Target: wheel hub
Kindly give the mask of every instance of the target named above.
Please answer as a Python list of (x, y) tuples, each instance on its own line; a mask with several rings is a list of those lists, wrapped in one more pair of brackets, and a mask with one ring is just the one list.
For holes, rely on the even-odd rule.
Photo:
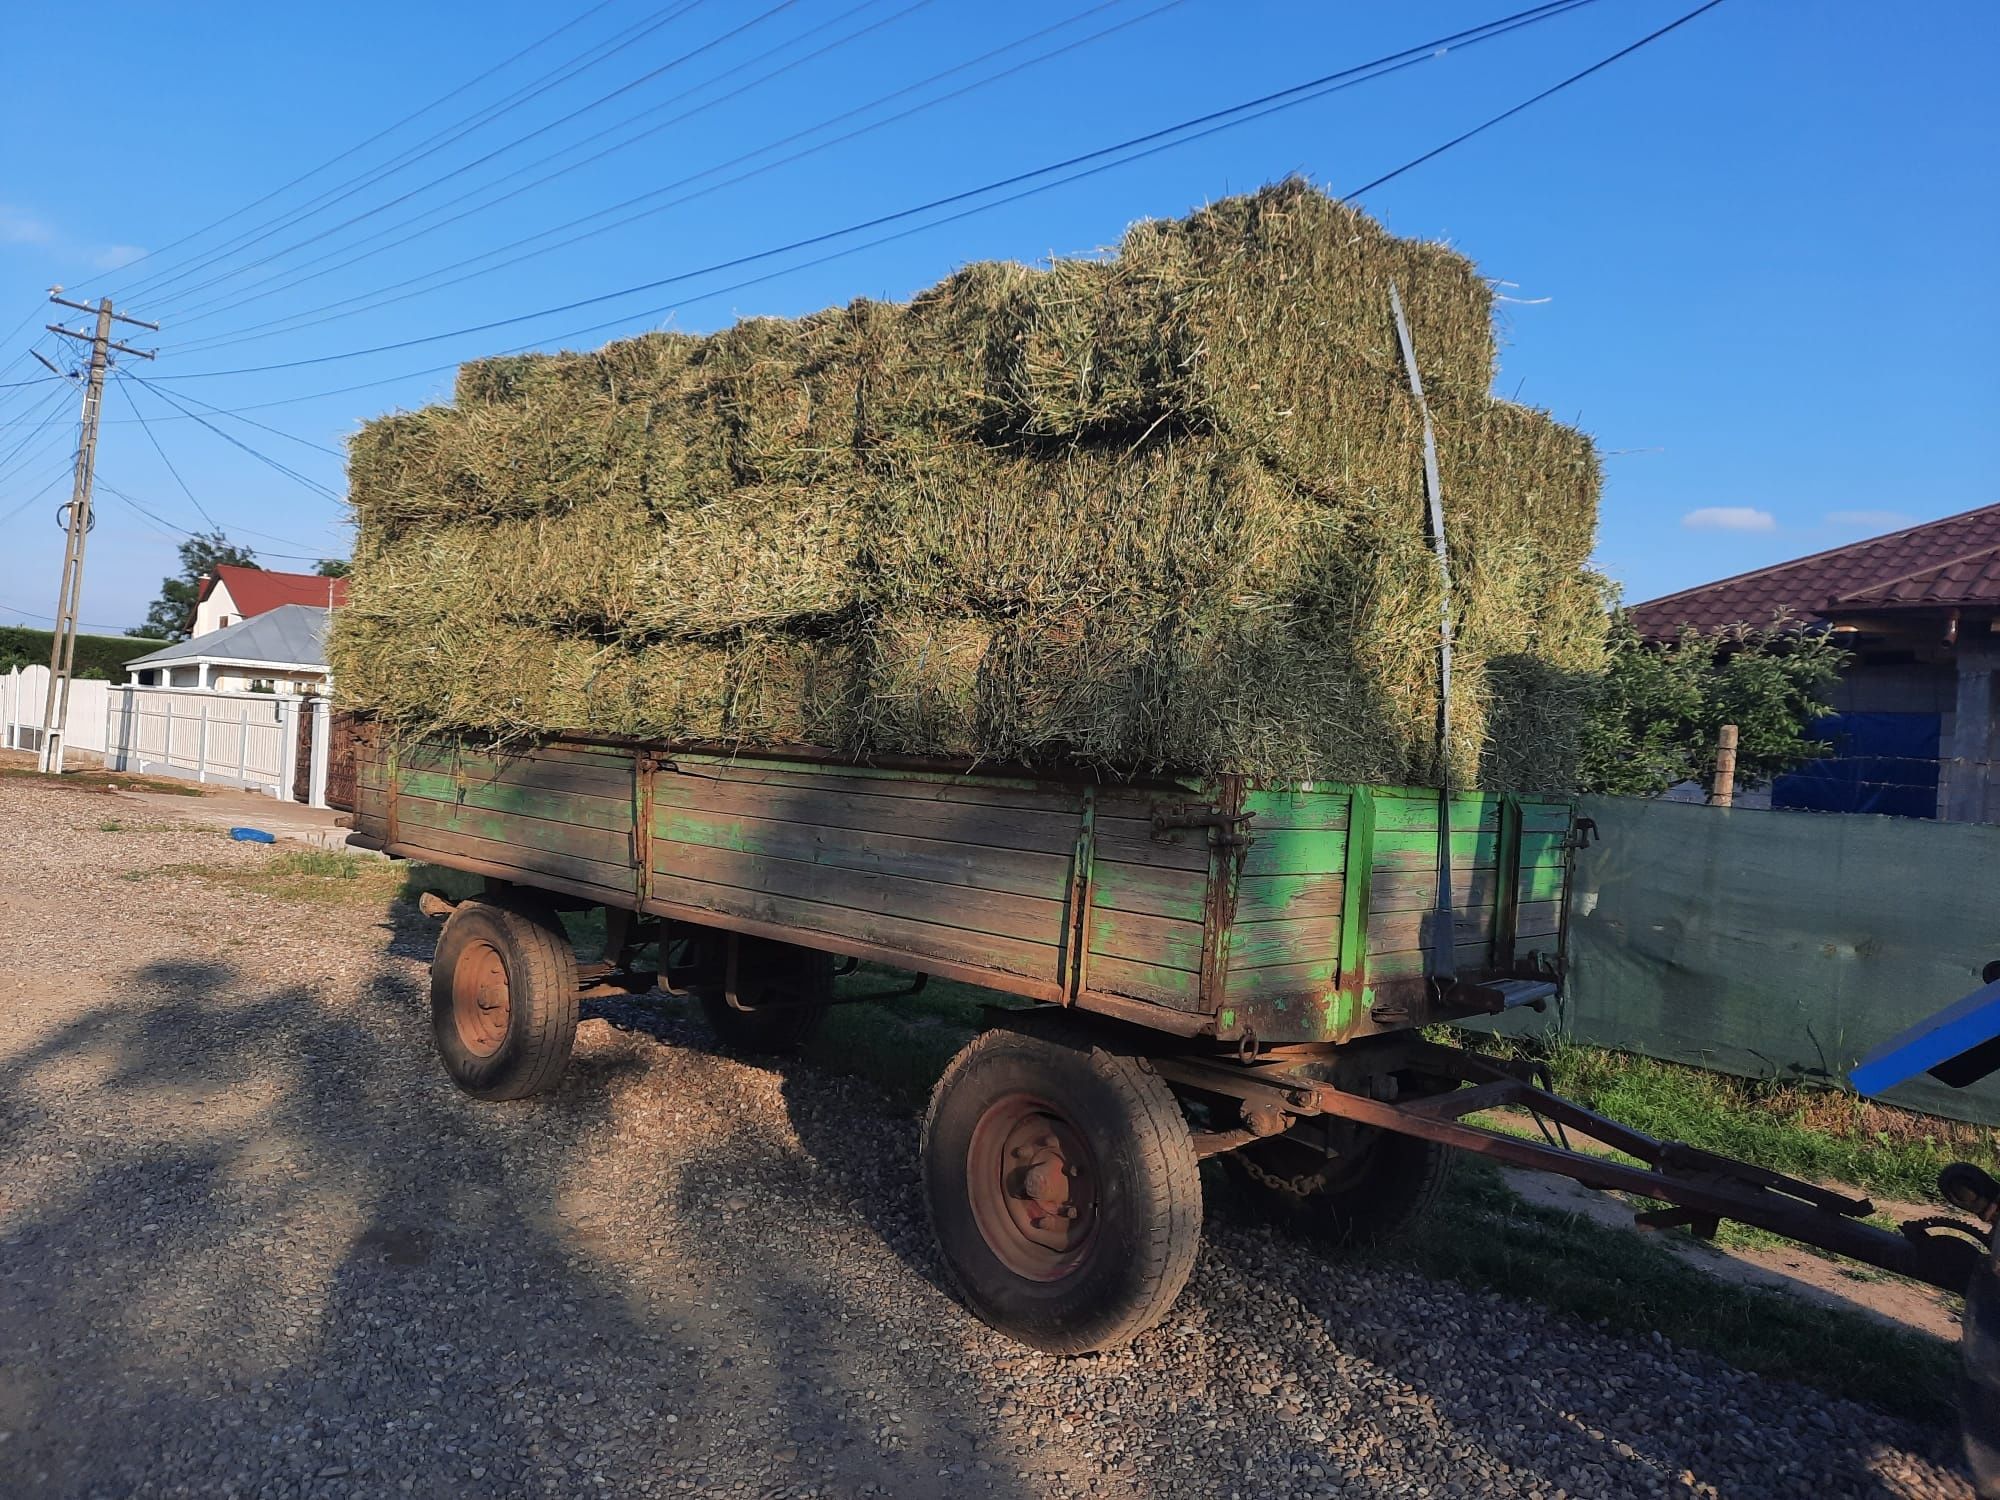
[(1032, 1280), (1057, 1280), (1074, 1272), (1087, 1256), (1096, 1226), (1096, 1175), (1093, 1155), (1081, 1134), (1047, 1101), (1015, 1094), (991, 1104), (975, 1128), (968, 1153), (968, 1190), (974, 1218), (989, 1248), (1012, 1272)]
[(511, 996), (504, 962), (496, 947), (484, 942), (469, 943), (460, 953), (452, 972), (452, 996), (453, 1018), (460, 1042), (476, 1057), (491, 1057), (504, 1042), (511, 1020)]

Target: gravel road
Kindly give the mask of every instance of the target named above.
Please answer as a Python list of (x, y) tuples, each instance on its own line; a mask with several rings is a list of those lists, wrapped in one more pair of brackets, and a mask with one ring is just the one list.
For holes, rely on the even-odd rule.
[(116, 799), (0, 781), (0, 892), (9, 958), (0, 985), (0, 1494), (11, 1496), (1239, 1496), (1967, 1496), (1940, 1436), (1665, 1345), (1617, 1339), (1502, 1299), (1371, 1268), (1364, 1278), (1264, 1229), (1218, 1222), (1176, 1314), (1128, 1352), (1066, 1362), (1024, 1352), (976, 1324), (941, 1290), (915, 1180), (914, 1127), (867, 1084), (800, 1066), (756, 1067), (717, 1054), (694, 1024), (638, 1006), (591, 1013), (562, 1092), (531, 1105), (481, 1106), (459, 1097), (429, 1056), (422, 991), (432, 926), (363, 907), (286, 904), (187, 874), (125, 878), (184, 861), (250, 865), (271, 855), (200, 831), (99, 831)]

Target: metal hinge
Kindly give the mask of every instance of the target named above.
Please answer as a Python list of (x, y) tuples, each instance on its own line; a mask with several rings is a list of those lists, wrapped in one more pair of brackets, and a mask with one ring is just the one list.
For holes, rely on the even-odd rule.
[(1237, 847), (1249, 844), (1252, 840), (1243, 827), (1255, 816), (1251, 812), (1230, 813), (1201, 803), (1155, 809), (1152, 816), (1153, 837), (1160, 840), (1173, 831), (1191, 829), (1207, 829), (1210, 845), (1220, 847)]

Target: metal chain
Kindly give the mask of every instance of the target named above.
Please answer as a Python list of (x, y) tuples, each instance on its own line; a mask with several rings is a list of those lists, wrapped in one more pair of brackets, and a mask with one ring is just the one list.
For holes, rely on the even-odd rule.
[(1270, 1172), (1263, 1168), (1246, 1152), (1238, 1152), (1238, 1160), (1252, 1179), (1269, 1189), (1286, 1193), (1304, 1199), (1323, 1188), (1327, 1182), (1329, 1167), (1325, 1166), (1310, 1174), (1303, 1173), (1287, 1178)]

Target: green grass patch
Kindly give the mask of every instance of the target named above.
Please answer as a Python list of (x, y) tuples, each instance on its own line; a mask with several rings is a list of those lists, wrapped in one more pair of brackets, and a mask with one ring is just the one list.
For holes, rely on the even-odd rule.
[(1851, 1093), (1735, 1077), (1605, 1049), (1560, 1042), (1543, 1047), (1501, 1042), (1509, 1051), (1530, 1051), (1549, 1063), (1556, 1091), (1629, 1126), (1809, 1180), (1848, 1184), (1870, 1194), (1923, 1202), (1935, 1201), (1938, 1172), (1953, 1161), (1971, 1161), (1993, 1170), (2000, 1167), (1995, 1132), (1870, 1102)]

